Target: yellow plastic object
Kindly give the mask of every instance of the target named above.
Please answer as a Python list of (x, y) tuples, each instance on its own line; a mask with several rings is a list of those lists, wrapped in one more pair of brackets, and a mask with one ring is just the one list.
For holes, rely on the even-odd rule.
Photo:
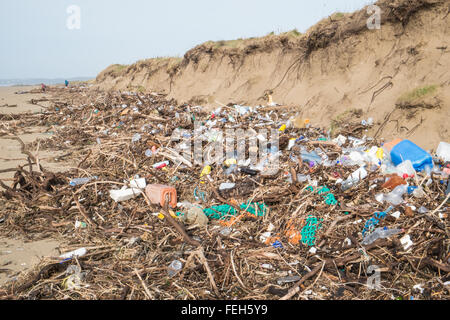
[(382, 159), (383, 159), (384, 154), (384, 150), (382, 148), (378, 148), (377, 152), (376, 153), (377, 158), (381, 160)]
[(230, 166), (233, 164), (237, 165), (235, 164), (237, 164), (237, 160), (233, 158), (232, 158), (225, 160), (225, 162), (224, 162), (226, 166), (227, 164), (228, 168)]
[(201, 173), (200, 177), (204, 177), (202, 176), (206, 175), (210, 174), (211, 170), (211, 166), (208, 165), (204, 167)]
[(279, 131), (284, 131), (286, 129), (286, 125), (284, 123), (279, 129)]
[[(169, 211), (169, 212), (172, 217), (177, 219), (178, 218), (175, 213), (174, 211), (170, 210)], [(161, 220), (163, 220), (165, 218), (163, 214), (160, 212), (157, 217)]]

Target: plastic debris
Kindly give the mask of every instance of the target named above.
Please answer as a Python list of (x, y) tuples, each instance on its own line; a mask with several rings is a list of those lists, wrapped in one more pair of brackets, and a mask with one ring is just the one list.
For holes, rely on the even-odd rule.
[(84, 256), (87, 252), (87, 249), (85, 248), (82, 248), (60, 255), (60, 258), (65, 259), (70, 259), (74, 257), (75, 256), (80, 257)]

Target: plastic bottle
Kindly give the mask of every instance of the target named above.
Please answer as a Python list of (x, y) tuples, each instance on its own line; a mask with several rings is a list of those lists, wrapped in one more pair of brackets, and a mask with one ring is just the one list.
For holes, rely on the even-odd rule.
[(179, 272), (180, 272), (183, 266), (182, 262), (178, 260), (173, 260), (175, 261), (172, 261), (168, 268), (168, 273), (169, 277), (173, 277), (174, 276)]
[(153, 168), (160, 169), (169, 165), (169, 161), (162, 161), (164, 162), (159, 162), (152, 165)]
[(241, 170), (240, 171), (242, 172), (250, 175), (253, 176), (258, 174), (258, 171), (254, 170), (244, 167), (239, 169)]
[(415, 186), (408, 186), (407, 191), (408, 194), (410, 195), (419, 187)]
[(149, 149), (148, 148), (145, 152), (145, 156), (147, 157), (151, 157), (152, 155), (152, 151)]
[(288, 277), (283, 277), (278, 279), (277, 281), (278, 285), (283, 285), (281, 284), (296, 282), (300, 280), (301, 278), (298, 276), (286, 276)]
[(406, 193), (408, 189), (408, 185), (398, 185), (394, 190), (387, 194), (380, 194), (376, 195), (376, 199), (381, 202), (386, 201), (395, 206), (400, 204), (403, 200), (402, 196)]
[(341, 135), (340, 134), (337, 138), (333, 139), (333, 142), (337, 144), (339, 146), (340, 146), (344, 145), (347, 140), (347, 138), (345, 136)]
[(368, 176), (366, 175), (368, 174), (364, 167), (361, 167), (355, 171), (342, 183), (342, 188), (341, 186), (342, 191), (344, 191), (352, 187), (357, 184), (360, 180), (361, 180)]
[(235, 172), (236, 172), (237, 168), (237, 165), (235, 164), (231, 164), (225, 171), (225, 175), (228, 176)]
[(401, 229), (394, 229), (380, 228), (376, 228), (374, 231), (365, 237), (364, 238), (362, 242), (363, 245), (368, 245), (374, 242), (379, 239), (383, 238), (387, 238), (394, 235), (401, 233), (405, 230)]
[(311, 178), (310, 175), (308, 175), (298, 174), (297, 177), (297, 181), (299, 182), (303, 182), (310, 181)]
[(133, 135), (132, 140), (133, 144), (135, 142), (137, 142), (141, 139), (141, 135), (138, 133), (137, 133)]
[(417, 198), (421, 198), (426, 196), (426, 195), (422, 187), (418, 187), (413, 190), (412, 195)]
[(416, 172), (411, 161), (409, 160), (407, 160), (396, 166), (396, 170), (398, 175), (402, 177), (403, 175), (407, 174), (407, 175), (412, 177), (413, 176), (417, 173)]
[(450, 144), (445, 142), (440, 142), (436, 151), (436, 155), (445, 162), (446, 161), (450, 161)]
[(314, 151), (311, 152), (303, 151), (301, 153), (302, 160), (308, 162), (312, 161), (313, 162), (319, 164), (323, 163), (322, 162), (322, 158)]
[(82, 248), (60, 255), (60, 258), (65, 259), (69, 259), (75, 256), (80, 257), (85, 255), (87, 251), (86, 248)]
[(429, 210), (423, 206), (422, 206), (418, 209), (418, 213), (423, 214), (429, 212)]
[(92, 177), (78, 178), (76, 178), (72, 179), (69, 184), (72, 186), (80, 185), (85, 184), (94, 179), (98, 179), (97, 175)]

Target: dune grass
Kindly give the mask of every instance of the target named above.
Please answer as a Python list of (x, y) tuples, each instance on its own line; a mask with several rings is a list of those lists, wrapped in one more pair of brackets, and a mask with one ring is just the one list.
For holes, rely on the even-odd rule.
[(430, 85), (422, 87), (417, 88), (400, 96), (397, 100), (397, 104), (406, 104), (410, 103), (415, 102), (436, 92), (438, 86), (433, 84), (434, 85)]

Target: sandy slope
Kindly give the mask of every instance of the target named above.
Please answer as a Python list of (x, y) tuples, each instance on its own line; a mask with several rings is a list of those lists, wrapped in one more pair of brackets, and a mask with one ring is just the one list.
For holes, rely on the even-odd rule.
[[(315, 125), (328, 126), (352, 109), (362, 109), (361, 118), (352, 118), (357, 122), (372, 116), (377, 124), (368, 134), (389, 139), (396, 137), (409, 138), (425, 148), (435, 149), (439, 141), (450, 141), (449, 123), (450, 119), (450, 45), (450, 6), (448, 1), (442, 0), (391, 1), (381, 0), (376, 3), (382, 8), (382, 24), (380, 30), (370, 30), (365, 26), (369, 16), (365, 9), (354, 13), (341, 16), (333, 16), (320, 22), (302, 35), (287, 34), (247, 40), (231, 45), (209, 42), (187, 51), (183, 59), (148, 59), (126, 67), (114, 65), (98, 75), (96, 83), (101, 88), (163, 91), (180, 103), (185, 102), (213, 106), (217, 106), (217, 102), (225, 103), (258, 104), (265, 103), (265, 95), (272, 91), (275, 102), (292, 106)], [(428, 85), (438, 88), (427, 96), (414, 102), (402, 109), (398, 108), (398, 98)]]

